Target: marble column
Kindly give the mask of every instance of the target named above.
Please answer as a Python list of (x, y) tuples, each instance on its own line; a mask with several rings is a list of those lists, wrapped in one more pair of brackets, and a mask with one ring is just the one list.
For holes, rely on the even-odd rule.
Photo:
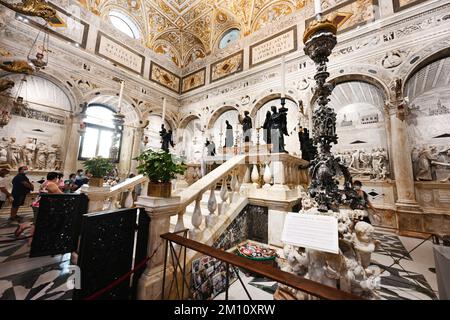
[[(147, 251), (149, 256), (153, 257), (147, 262), (147, 266), (139, 280), (138, 289), (138, 300), (157, 300), (161, 299), (165, 249), (165, 245), (161, 235), (170, 231), (170, 217), (179, 213), (180, 197), (162, 198), (151, 197), (145, 196), (141, 196), (135, 204), (143, 207), (150, 218), (148, 246)], [(167, 280), (166, 285), (171, 284)]]
[(80, 115), (71, 115), (67, 122), (66, 143), (65, 145), (67, 146), (64, 153), (64, 158), (62, 159), (64, 162), (64, 171), (65, 177), (72, 173), (75, 173), (77, 169), (77, 163), (79, 147), (81, 132), (80, 125), (81, 119)]
[(390, 136), (392, 148), (392, 160), (395, 178), (397, 193), (397, 205), (413, 211), (418, 210), (418, 206), (416, 201), (414, 183), (411, 155), (410, 149), (408, 145), (406, 124), (405, 121), (398, 117), (397, 107), (394, 103), (389, 106), (390, 130)]

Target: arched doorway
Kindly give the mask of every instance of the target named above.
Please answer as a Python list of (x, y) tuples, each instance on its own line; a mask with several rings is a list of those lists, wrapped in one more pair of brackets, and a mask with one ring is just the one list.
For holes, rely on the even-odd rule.
[(184, 158), (187, 163), (199, 163), (203, 155), (204, 145), (205, 141), (202, 130), (200, 118), (193, 116), (185, 123), (184, 127), (180, 128), (182, 137), (181, 140), (182, 147), (179, 149), (180, 155)]
[[(300, 146), (298, 138), (298, 129), (300, 113), (297, 103), (293, 100), (289, 98), (286, 98), (285, 103), (285, 108), (287, 108), (287, 127), (289, 136), (284, 136), (285, 148), (290, 154), (300, 154)], [(259, 127), (263, 127), (268, 111), (270, 111), (272, 106), (276, 106), (278, 110), (281, 106), (281, 98), (275, 96), (261, 99), (255, 106), (251, 113), (253, 120), (253, 128), (252, 141), (255, 145), (257, 142), (257, 137), (255, 129)], [(263, 130), (261, 128), (259, 142), (261, 144), (265, 144), (263, 137)]]
[(349, 167), (354, 176), (378, 177), (382, 177), (382, 170), (385, 170), (384, 175), (387, 176), (390, 170), (387, 126), (384, 108), (385, 104), (385, 93), (377, 86), (371, 83), (365, 81), (357, 80), (349, 80), (335, 84), (335, 88), (330, 98), (329, 106), (333, 108), (337, 114), (336, 119), (336, 130), (338, 137), (338, 144), (333, 147), (332, 151), (340, 155), (345, 164)]
[[(26, 164), (34, 171), (62, 170), (64, 165), (66, 151), (67, 120), (72, 112), (73, 106), (70, 94), (64, 90), (62, 85), (43, 76), (11, 74), (4, 77), (15, 82), (15, 86), (10, 91), (8, 96), (1, 96), (0, 103), (12, 103), (9, 123), (0, 128), (1, 139), (0, 144), (1, 164), (8, 164), (13, 168)], [(24, 100), (19, 104), (15, 99), (20, 97)]]
[(431, 165), (429, 169), (421, 170), (421, 158), (426, 163), (432, 159), (437, 162), (450, 164), (450, 158), (450, 57), (445, 57), (434, 61), (422, 67), (411, 75), (405, 84), (404, 92), (406, 97), (409, 101), (409, 112), (406, 118), (409, 142), (412, 154), (413, 168), (416, 178), (423, 180), (441, 180), (447, 178), (450, 173), (449, 166)]
[(242, 131), (241, 126), (239, 123), (239, 114), (238, 110), (233, 107), (224, 107), (214, 113), (210, 123), (208, 127), (207, 138), (212, 139), (214, 142), (217, 148), (223, 147), (225, 145), (226, 121), (230, 123), (233, 128), (233, 135), (236, 140), (236, 131), (239, 131), (240, 135)]
[[(151, 114), (147, 117), (148, 123), (144, 130), (144, 137), (145, 141), (148, 137), (148, 142), (144, 148), (156, 149), (156, 150), (161, 148), (161, 138), (159, 133), (161, 130), (161, 126), (163, 122), (162, 116), (155, 114)], [(173, 129), (169, 122), (165, 119), (164, 124), (167, 131), (172, 130)], [(168, 147), (172, 148), (171, 146)]]

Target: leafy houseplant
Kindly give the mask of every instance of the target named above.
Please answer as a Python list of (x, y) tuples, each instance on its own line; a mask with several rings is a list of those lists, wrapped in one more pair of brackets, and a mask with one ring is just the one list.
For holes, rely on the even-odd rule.
[(104, 178), (108, 173), (112, 171), (114, 167), (110, 159), (105, 158), (98, 156), (85, 161), (83, 163), (84, 168), (92, 174), (92, 179), (91, 177), (89, 185), (96, 187), (102, 187), (103, 185)]
[(176, 178), (176, 174), (183, 174), (187, 167), (177, 158), (171, 154), (162, 150), (158, 151), (155, 151), (148, 149), (135, 158), (140, 163), (137, 167), (138, 173), (147, 176), (150, 181), (148, 187), (148, 195), (158, 197), (171, 197), (171, 180)]

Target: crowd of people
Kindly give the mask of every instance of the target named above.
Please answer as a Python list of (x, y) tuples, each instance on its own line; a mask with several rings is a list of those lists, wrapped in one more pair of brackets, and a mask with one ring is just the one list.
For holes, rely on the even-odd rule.
[[(18, 238), (26, 229), (31, 229), (30, 234), (32, 237), (34, 230), (34, 225), (39, 209), (40, 199), (40, 195), (45, 194), (57, 194), (78, 193), (81, 186), (88, 183), (92, 175), (87, 171), (80, 169), (75, 173), (70, 174), (66, 179), (63, 173), (53, 172), (49, 172), (44, 180), (37, 181), (40, 185), (38, 195), (31, 205), (33, 212), (33, 221), (22, 223), (23, 218), (18, 215), (19, 208), (24, 205), (27, 195), (36, 190), (34, 185), (27, 176), (28, 170), (28, 166), (21, 166), (11, 182), (12, 186), (11, 193), (8, 189), (8, 176), (11, 170), (4, 168), (0, 169), (0, 210), (9, 199), (11, 205), (9, 223), (17, 222), (18, 224), (15, 234)], [(30, 242), (31, 245), (31, 237)]]

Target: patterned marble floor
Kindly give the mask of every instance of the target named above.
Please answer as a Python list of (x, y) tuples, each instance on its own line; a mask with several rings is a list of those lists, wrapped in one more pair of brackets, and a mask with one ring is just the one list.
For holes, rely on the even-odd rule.
[[(18, 223), (9, 224), (6, 216), (0, 216), (0, 300), (66, 300), (71, 299), (72, 293), (68, 288), (66, 283), (69, 276), (70, 254), (47, 257), (28, 258), (29, 250), (28, 239), (16, 240), (14, 233)], [(379, 292), (382, 299), (395, 300), (422, 300), (437, 299), (437, 292), (436, 275), (429, 269), (434, 267), (434, 260), (431, 239), (421, 244), (422, 239), (402, 237), (385, 231), (378, 231), (375, 237), (382, 243), (381, 248), (372, 255), (372, 263), (384, 270), (381, 276), (381, 288)], [(276, 283), (266, 279), (247, 276), (241, 272), (241, 277), (253, 299), (262, 300), (271, 300), (277, 287)], [(229, 299), (248, 299), (238, 280), (231, 285), (229, 292)], [(224, 299), (225, 295), (221, 292), (215, 299)], [(27, 214), (24, 219), (31, 220), (32, 214)], [(409, 253), (407, 253), (419, 244), (418, 248)], [(395, 263), (394, 259), (400, 259), (399, 263)]]
[[(18, 240), (13, 233), (17, 227), (17, 222), (9, 223), (6, 216), (0, 216), (0, 300), (67, 300), (72, 298), (72, 292), (68, 287), (66, 283), (70, 273), (68, 268), (70, 264), (70, 254), (44, 257), (29, 258), (28, 231), (26, 231)], [(21, 215), (25, 222), (32, 220), (32, 213)]]
[[(428, 240), (421, 244), (423, 240), (419, 239), (403, 237), (384, 231), (378, 231), (375, 236), (382, 243), (380, 248), (372, 255), (372, 263), (379, 266), (383, 271), (381, 275), (381, 288), (377, 291), (382, 300), (433, 300), (438, 299), (436, 276), (428, 268), (434, 268), (434, 261), (432, 249), (432, 241)], [(273, 293), (276, 291), (277, 283), (264, 278), (248, 277), (242, 271), (240, 274), (250, 293), (252, 299), (259, 300), (273, 299)], [(230, 288), (229, 295), (230, 300), (248, 299), (239, 282), (235, 282)], [(224, 293), (215, 298), (219, 300), (226, 298)], [(407, 252), (419, 244), (421, 245), (410, 253)], [(394, 259), (400, 259), (398, 264), (394, 264)]]

